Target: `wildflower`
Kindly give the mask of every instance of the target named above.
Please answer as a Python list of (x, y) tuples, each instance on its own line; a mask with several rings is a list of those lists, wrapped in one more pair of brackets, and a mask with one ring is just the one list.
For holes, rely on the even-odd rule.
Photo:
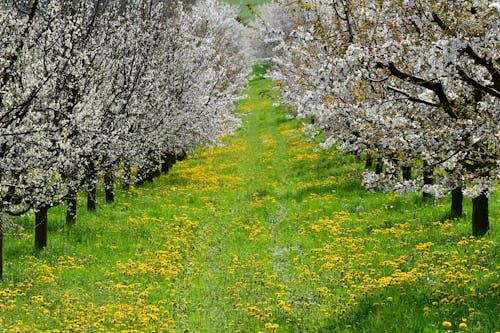
[(272, 331), (270, 332), (275, 332), (279, 326), (278, 324), (266, 323), (265, 326), (266, 329), (270, 329)]
[(464, 322), (463, 322), (459, 324), (459, 328), (462, 329), (466, 329), (467, 328), (467, 324)]
[(452, 323), (448, 321), (444, 321), (442, 324), (443, 327), (448, 328), (452, 327)]

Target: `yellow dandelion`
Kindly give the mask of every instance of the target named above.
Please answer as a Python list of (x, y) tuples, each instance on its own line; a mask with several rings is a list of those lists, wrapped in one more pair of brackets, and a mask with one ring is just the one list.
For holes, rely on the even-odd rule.
[(464, 322), (463, 322), (459, 324), (459, 328), (462, 329), (466, 329), (467, 328), (467, 324)]
[(452, 323), (448, 321), (444, 321), (442, 324), (443, 327), (448, 328), (452, 327)]

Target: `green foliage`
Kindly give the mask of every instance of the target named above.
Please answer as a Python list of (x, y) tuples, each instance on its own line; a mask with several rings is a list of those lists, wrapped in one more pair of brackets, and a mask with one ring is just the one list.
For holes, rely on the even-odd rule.
[(449, 198), (426, 203), (417, 194), (407, 196), (367, 192), (360, 186), (363, 162), (334, 150), (318, 152), (316, 144), (302, 135), (302, 122), (288, 119), (282, 107), (272, 106), (278, 100), (271, 81), (264, 78), (265, 65), (256, 65), (244, 99), (238, 104), (238, 111), (245, 120), (237, 134), (224, 140), (225, 146), (205, 149), (175, 166), (171, 172), (142, 187), (117, 194), (117, 204), (102, 204), (96, 212), (88, 213), (79, 205), (78, 224), (72, 227), (65, 226), (63, 207), (50, 210), (49, 248), (39, 252), (32, 251), (32, 215), (20, 220), (25, 229), (6, 238), (6, 278), (0, 289), (0, 332), (72, 331), (77, 332), (109, 331), (172, 332), (457, 332), (466, 324), (468, 332), (494, 332), (499, 330), (498, 221), (499, 195), (491, 198), (492, 230), (482, 239), (470, 238), (470, 203), (466, 203), (464, 219), (447, 220)]

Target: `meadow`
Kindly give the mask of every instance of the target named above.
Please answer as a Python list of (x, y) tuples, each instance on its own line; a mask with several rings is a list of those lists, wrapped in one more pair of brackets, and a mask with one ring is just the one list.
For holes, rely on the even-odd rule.
[(492, 195), (490, 206), (491, 229), (484, 238), (471, 238), (470, 199), (465, 202), (465, 217), (449, 220), (449, 197), (425, 203), (419, 194), (402, 196), (392, 193), (368, 192), (361, 187), (360, 180), (364, 165), (359, 159), (335, 150), (318, 151), (318, 145), (303, 134), (303, 122), (289, 119), (283, 107), (274, 106), (278, 97), (272, 89), (274, 83), (262, 77), (265, 67), (256, 66), (244, 98), (236, 108), (243, 118), (243, 126), (235, 135), (224, 139), (224, 146), (203, 149), (176, 165), (170, 172), (143, 186), (119, 192), (115, 204), (101, 204), (97, 212), (87, 213), (81, 199), (77, 225), (65, 226), (63, 206), (51, 209), (48, 247), (42, 251), (32, 250), (32, 215), (19, 219), (20, 228), (5, 239), (5, 280), (0, 286), (0, 332), (356, 332), (500, 332), (499, 289), (499, 194)]

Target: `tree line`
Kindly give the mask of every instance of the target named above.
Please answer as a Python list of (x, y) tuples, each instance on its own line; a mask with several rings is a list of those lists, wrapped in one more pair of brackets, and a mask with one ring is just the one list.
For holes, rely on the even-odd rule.
[(479, 237), (489, 230), (488, 199), (495, 189), (500, 173), (500, 95), (499, 46), (500, 3), (486, 0), (465, 1), (417, 0), (281, 0), (261, 7), (258, 23), (252, 26), (265, 43), (263, 50), (272, 61), (274, 70), (270, 77), (278, 81), (284, 104), (289, 106), (296, 117), (312, 119), (310, 132), (327, 134), (322, 146), (329, 147), (334, 144), (342, 150), (364, 157), (367, 167), (362, 181), (365, 188), (399, 192), (422, 191), (424, 197), (441, 197), (452, 192), (451, 214), (461, 217), (464, 194), (472, 198), (472, 234)]
[[(103, 179), (106, 202), (114, 202), (114, 185), (119, 179), (125, 188), (134, 182), (140, 184), (169, 169), (174, 163), (198, 146), (217, 143), (219, 138), (237, 129), (241, 121), (231, 113), (233, 105), (238, 100), (250, 69), (244, 41), (245, 27), (236, 20), (237, 12), (231, 7), (210, 0), (194, 4), (156, 0), (76, 0), (68, 1), (46, 0), (16, 0), (0, 2), (0, 254), (3, 247), (3, 236), (10, 223), (9, 215), (21, 215), (31, 210), (35, 213), (35, 247), (40, 249), (47, 245), (47, 210), (66, 202), (68, 225), (76, 222), (76, 193), (86, 191), (88, 210), (96, 210), (96, 186)], [(0, 278), (3, 259), (0, 255)]]

